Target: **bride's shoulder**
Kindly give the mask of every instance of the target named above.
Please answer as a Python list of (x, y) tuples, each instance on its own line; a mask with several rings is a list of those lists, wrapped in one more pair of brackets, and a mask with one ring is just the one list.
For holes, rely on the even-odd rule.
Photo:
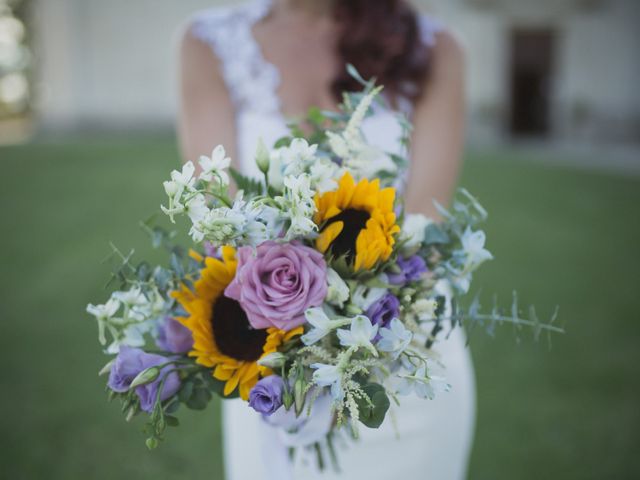
[(423, 44), (431, 51), (436, 68), (443, 65), (452, 65), (464, 63), (464, 47), (458, 35), (441, 20), (434, 16), (422, 13), (418, 17), (418, 25)]
[(260, 4), (255, 2), (248, 2), (224, 6), (214, 7), (199, 11), (192, 15), (187, 22), (186, 29), (186, 33), (199, 40), (212, 46), (224, 40), (232, 41), (237, 40), (239, 35), (249, 31), (255, 20), (261, 16)]

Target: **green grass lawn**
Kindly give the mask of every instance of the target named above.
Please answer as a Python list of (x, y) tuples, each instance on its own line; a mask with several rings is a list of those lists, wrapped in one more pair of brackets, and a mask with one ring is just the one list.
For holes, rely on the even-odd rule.
[[(554, 337), (551, 351), (545, 341), (536, 345), (524, 331), (519, 342), (510, 327), (498, 331), (494, 339), (475, 331), (470, 342), (477, 368), (479, 415), (470, 479), (558, 479), (640, 478), (637, 449), (640, 444), (639, 313), (640, 224), (637, 209), (640, 204), (640, 180), (554, 169), (505, 155), (472, 155), (466, 166), (462, 184), (476, 194), (492, 214), (485, 230), (496, 260), (487, 265), (477, 279), (488, 304), (493, 291), (508, 305), (512, 287), (519, 290), (523, 302), (535, 302), (540, 314), (549, 315), (558, 303), (568, 334)], [(161, 183), (178, 159), (174, 144), (166, 139), (127, 140), (115, 139), (0, 148), (1, 261), (0, 292), (0, 348), (4, 365), (0, 377), (0, 473), (6, 479), (217, 479), (222, 477), (218, 409), (200, 413), (181, 411), (182, 428), (170, 431), (168, 441), (153, 453), (146, 450), (140, 424), (126, 425), (117, 405), (105, 403), (104, 380), (95, 374), (106, 360), (98, 348), (96, 326), (84, 311), (86, 303), (105, 300), (103, 287), (110, 268), (99, 261), (109, 253), (109, 240), (126, 249), (133, 247), (142, 256), (160, 259), (158, 252), (151, 252), (137, 222), (155, 212), (163, 198)]]

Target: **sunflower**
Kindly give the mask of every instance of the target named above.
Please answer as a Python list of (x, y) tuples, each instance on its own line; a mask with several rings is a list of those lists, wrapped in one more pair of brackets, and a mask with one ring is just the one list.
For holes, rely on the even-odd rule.
[(188, 316), (177, 319), (192, 332), (194, 343), (193, 348), (188, 355), (196, 358), (196, 363), (212, 369), (212, 377), (225, 382), (223, 395), (228, 396), (238, 388), (240, 397), (247, 401), (250, 391), (261, 376), (266, 376), (272, 373), (269, 369), (259, 366), (257, 361), (267, 354), (275, 352), (285, 342), (295, 336), (303, 333), (302, 327), (286, 332), (273, 328), (258, 330), (251, 328), (245, 313), (238, 302), (225, 296), (223, 292), (235, 276), (237, 264), (234, 248), (223, 247), (221, 260), (209, 257), (203, 258), (197, 254), (192, 253), (192, 257), (205, 263), (205, 268), (201, 270), (200, 278), (195, 282), (193, 290), (184, 285), (171, 295), (182, 305)]
[(316, 197), (317, 212), (314, 218), (315, 223), (321, 227), (320, 234), (316, 242), (316, 248), (323, 253), (330, 249), (335, 256), (345, 255), (348, 261), (353, 263), (353, 270), (370, 269), (380, 260), (387, 260), (390, 256), (395, 242), (394, 235), (400, 231), (393, 208), (395, 197), (395, 188), (381, 188), (378, 178), (372, 181), (363, 178), (357, 185), (352, 176), (347, 172), (339, 182), (338, 189)]

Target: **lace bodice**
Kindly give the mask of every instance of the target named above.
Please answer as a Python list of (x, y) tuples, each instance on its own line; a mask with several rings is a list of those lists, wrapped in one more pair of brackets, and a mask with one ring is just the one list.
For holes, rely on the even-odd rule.
[[(194, 36), (210, 46), (220, 63), (224, 80), (236, 111), (237, 142), (240, 165), (246, 174), (259, 175), (252, 159), (259, 138), (270, 144), (287, 133), (286, 120), (282, 112), (278, 90), (280, 83), (280, 74), (276, 66), (265, 60), (260, 46), (253, 35), (253, 26), (267, 16), (271, 8), (272, 0), (254, 0), (246, 4), (210, 9), (197, 13), (192, 20), (191, 31)], [(392, 152), (396, 150), (400, 131), (392, 112), (381, 110), (367, 119), (363, 127), (364, 132), (375, 145)], [(438, 23), (426, 16), (420, 16), (420, 23), (423, 41), (428, 45), (434, 45), (436, 33), (441, 29)]]

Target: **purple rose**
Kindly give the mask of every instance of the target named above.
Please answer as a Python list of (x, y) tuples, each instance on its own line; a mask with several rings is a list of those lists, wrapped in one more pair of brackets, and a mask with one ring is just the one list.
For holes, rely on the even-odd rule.
[(184, 354), (191, 350), (193, 345), (193, 337), (190, 330), (184, 326), (178, 321), (170, 317), (166, 317), (160, 325), (158, 329), (158, 336), (156, 340), (158, 347), (165, 351), (177, 354)]
[(226, 296), (238, 301), (247, 315), (249, 323), (257, 330), (272, 327), (288, 331), (305, 323), (304, 311), (309, 308), (321, 305), (327, 293), (326, 266), (323, 256), (318, 251), (295, 242), (287, 244), (280, 244), (269, 240), (254, 249), (250, 247), (242, 247), (237, 251), (238, 263), (236, 276), (224, 292)]
[[(122, 393), (126, 392), (134, 379), (139, 373), (151, 367), (167, 363), (168, 359), (160, 355), (146, 353), (140, 349), (122, 346), (111, 370), (108, 383), (109, 388), (116, 392)], [(168, 365), (162, 369), (158, 377), (153, 382), (136, 387), (135, 391), (140, 400), (140, 407), (143, 411), (152, 412), (161, 382), (166, 377), (160, 398), (163, 401), (175, 394), (180, 388), (179, 375), (175, 372), (168, 373), (174, 366)]]
[(403, 285), (410, 282), (419, 280), (423, 274), (427, 272), (427, 267), (423, 258), (417, 255), (406, 258), (398, 258), (397, 265), (400, 269), (400, 273), (389, 273), (387, 274), (390, 284), (395, 285)]
[(390, 293), (388, 293), (370, 306), (365, 315), (370, 319), (373, 324), (379, 326), (379, 328), (387, 328), (394, 318), (399, 318), (399, 313), (400, 303), (397, 297)]
[(272, 375), (262, 379), (254, 386), (249, 395), (249, 406), (258, 412), (265, 415), (270, 416), (282, 406), (283, 402), (282, 398), (284, 390), (284, 383), (281, 377), (276, 375)]

